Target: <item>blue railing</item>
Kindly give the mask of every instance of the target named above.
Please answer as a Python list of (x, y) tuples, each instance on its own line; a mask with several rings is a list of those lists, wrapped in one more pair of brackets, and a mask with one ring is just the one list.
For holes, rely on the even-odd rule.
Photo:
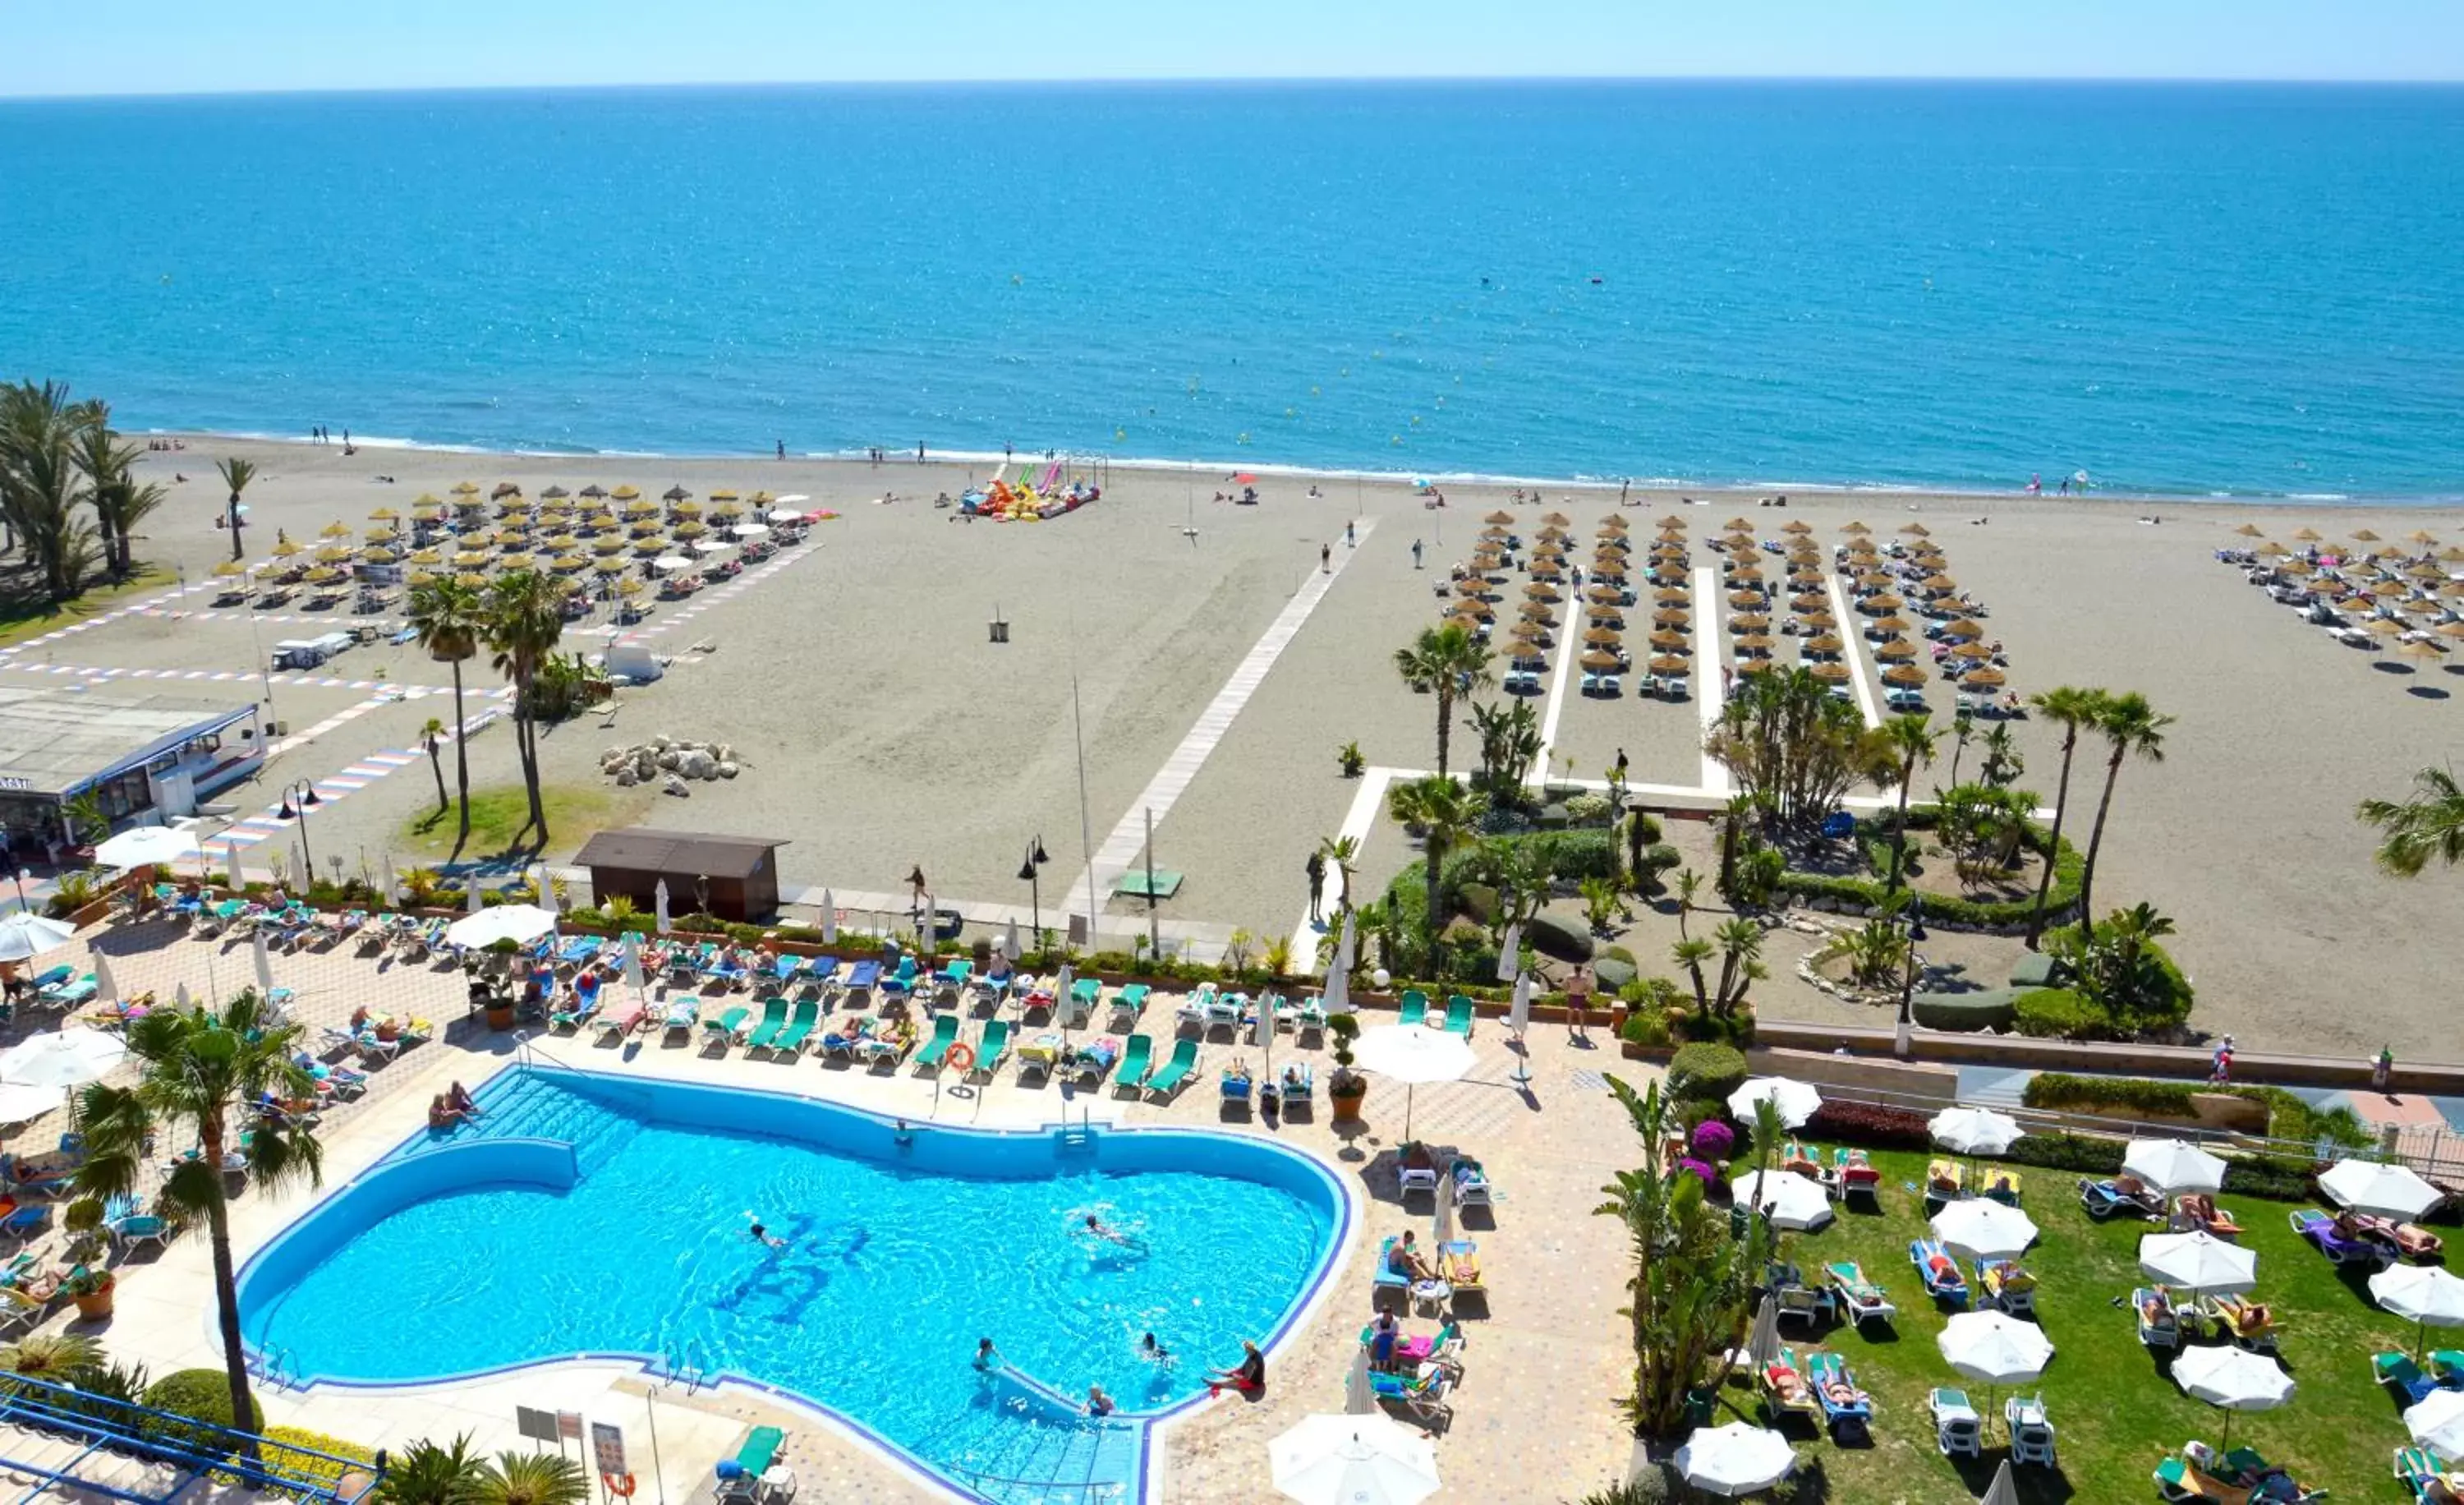
[[(272, 1442), (258, 1435), (26, 1377), (11, 1376), (0, 1386), (0, 1425), (63, 1436), (85, 1445), (68, 1462), (41, 1465), (0, 1455), (0, 1463), (36, 1481), (24, 1499), (32, 1499), (58, 1484), (139, 1505), (162, 1505), (209, 1472), (229, 1475), (253, 1488), (275, 1492), (296, 1501), (356, 1505), (374, 1489), (380, 1473), (364, 1460), (327, 1453), (296, 1444)], [(78, 1470), (99, 1452), (160, 1464), (178, 1472), (160, 1490), (150, 1493), (82, 1474)], [(261, 1450), (259, 1462), (251, 1463), (242, 1455), (252, 1445)], [(317, 1460), (313, 1473), (291, 1461), (296, 1459)]]

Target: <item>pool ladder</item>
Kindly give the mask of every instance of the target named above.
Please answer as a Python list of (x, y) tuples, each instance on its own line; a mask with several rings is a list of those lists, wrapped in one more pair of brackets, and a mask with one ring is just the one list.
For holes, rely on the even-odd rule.
[(260, 1349), (254, 1366), (258, 1380), (277, 1389), (299, 1389), (296, 1366), (296, 1353), (292, 1348)]
[(1091, 1122), (1091, 1108), (1082, 1109), (1081, 1118), (1073, 1124), (1065, 1115), (1056, 1131), (1057, 1143), (1064, 1149), (1090, 1150), (1095, 1146), (1096, 1137)]

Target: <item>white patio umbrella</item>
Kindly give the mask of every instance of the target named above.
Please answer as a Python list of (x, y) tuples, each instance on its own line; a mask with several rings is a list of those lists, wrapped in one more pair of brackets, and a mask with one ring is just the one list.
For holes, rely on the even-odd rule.
[(99, 1079), (124, 1060), (127, 1047), (120, 1038), (100, 1029), (83, 1029), (38, 1032), (0, 1055), (0, 1082), (30, 1086), (75, 1087)]
[(477, 874), (473, 873), (466, 876), (466, 914), (476, 915), (484, 909), (484, 896), (482, 887)]
[(1278, 1494), (1306, 1505), (1416, 1505), (1441, 1488), (1432, 1443), (1426, 1438), (1381, 1414), (1311, 1414), (1269, 1443), (1271, 1477)]
[(2415, 1443), (2451, 1462), (2464, 1461), (2464, 1391), (2439, 1387), (2403, 1412), (2403, 1418)]
[(24, 961), (66, 943), (75, 938), (76, 928), (62, 921), (22, 911), (0, 920), (0, 962)]
[(1693, 1487), (1718, 1495), (1736, 1496), (1766, 1489), (1790, 1475), (1798, 1460), (1789, 1441), (1779, 1433), (1740, 1421), (1715, 1428), (1698, 1429), (1678, 1451), (1675, 1461), (1680, 1472)]
[(1365, 1344), (1355, 1350), (1353, 1362), (1347, 1375), (1345, 1411), (1349, 1415), (1367, 1415), (1376, 1411), (1377, 1407), (1370, 1377), (1369, 1349)]
[(2396, 1265), (2371, 1275), (2367, 1283), (2372, 1296), (2382, 1308), (2401, 1317), (2417, 1321), (2417, 1349), (2422, 1345), (2427, 1326), (2464, 1327), (2464, 1281), (2439, 1266)]
[(2201, 1228), (2185, 1233), (2152, 1234), (2142, 1237), (2139, 1250), (2141, 1271), (2150, 1278), (2184, 1292), (2205, 1295), (2246, 1294), (2255, 1286), (2255, 1251), (2217, 1238)]
[(104, 1006), (116, 1006), (121, 1002), (119, 988), (105, 955), (98, 952), (94, 957), (94, 975), (97, 1000)]
[(653, 567), (664, 573), (671, 573), (691, 568), (692, 562), (684, 556), (673, 554), (664, 554), (659, 556), (652, 562)]
[(174, 995), (174, 1005), (181, 1009), (186, 1010), (193, 1007), (187, 982), (183, 981), (176, 985)]
[(2172, 1377), (2184, 1392), (2227, 1412), (2220, 1452), (2229, 1450), (2233, 1412), (2272, 1410), (2289, 1402), (2297, 1388), (2295, 1381), (2274, 1359), (2230, 1345), (2196, 1345), (2184, 1347), (2172, 1365)]
[(759, 523), (739, 523), (733, 526), (730, 530), (733, 535), (741, 539), (759, 539), (768, 537), (771, 531), (768, 526)]
[(529, 904), (505, 904), (470, 915), (448, 927), (445, 938), (450, 944), (470, 949), (482, 949), (503, 939), (524, 945), (555, 930), (558, 919), (556, 913)]
[[(833, 892), (825, 888), (822, 903), (822, 932), (825, 945), (834, 944), (837, 938), (837, 922)], [(660, 929), (666, 929), (663, 922)]]
[(626, 985), (631, 988), (637, 1001), (643, 1000), (647, 992), (647, 981), (643, 970), (639, 943), (626, 943), (623, 948), (623, 974)]
[(663, 877), (658, 879), (654, 891), (654, 912), (655, 928), (658, 934), (668, 934), (671, 928), (670, 912), (670, 896), (666, 881)]
[(1508, 1021), (1509, 1029), (1519, 1041), (1529, 1029), (1533, 990), (1531, 977), (1527, 973), (1516, 977)]
[(1055, 998), (1052, 1014), (1066, 1043), (1071, 1002), (1070, 996), (1074, 982), (1074, 966), (1066, 960), (1059, 971), (1054, 990)]
[(61, 1106), (66, 1100), (65, 1087), (55, 1085), (10, 1083), (0, 1083), (0, 1123), (14, 1124), (29, 1122)]
[(2123, 1170), (2156, 1190), (2168, 1196), (2190, 1192), (2219, 1191), (2226, 1167), (2222, 1160), (2183, 1140), (2169, 1139), (2160, 1140), (2133, 1140), (2126, 1148)]
[(1344, 918), (1344, 928), (1338, 935), (1334, 951), (1329, 962), (1322, 989), (1321, 1006), (1328, 1015), (1354, 1011), (1349, 996), (1350, 959), (1347, 952), (1351, 938), (1351, 918), (1348, 913)]
[(95, 855), (98, 864), (122, 872), (141, 867), (165, 865), (201, 854), (201, 847), (192, 832), (163, 826), (138, 827), (111, 837), (97, 846)]
[(1759, 1210), (1779, 1229), (1805, 1230), (1818, 1228), (1832, 1220), (1830, 1198), (1819, 1184), (1794, 1171), (1755, 1172), (1739, 1178), (1732, 1183), (1736, 1205)]
[(260, 1002), (270, 1000), (275, 988), (272, 967), (269, 942), (264, 933), (260, 930), (252, 934), (252, 951), (253, 966), (257, 982)]
[(1455, 1211), (1453, 1200), (1453, 1176), (1441, 1176), (1433, 1197), (1433, 1245), (1441, 1246), (1453, 1239), (1455, 1234)]
[(2006, 1454), (2001, 1461), (1985, 1495), (1980, 1498), (1979, 1505), (2020, 1505), (2010, 1458)]
[(1507, 926), (1502, 941), (1496, 972), (1498, 981), (1512, 983), (1520, 977), (1520, 952), (1522, 929), (1520, 921), (1514, 921)]
[(2038, 1236), (2038, 1228), (2026, 1212), (1988, 1198), (1968, 1198), (1948, 1204), (1929, 1221), (1935, 1236), (1951, 1251), (1966, 1258), (1991, 1261), (2017, 1258)]
[(1959, 1154), (1995, 1156), (2003, 1153), (2025, 1132), (2015, 1119), (2002, 1113), (1975, 1107), (1956, 1107), (1941, 1111), (1927, 1123), (1933, 1141)]
[(1003, 954), (1014, 963), (1023, 955), (1019, 928), (1014, 918), (1007, 922), (1001, 948)]
[(1731, 1114), (1741, 1121), (1749, 1123), (1755, 1118), (1759, 1102), (1772, 1101), (1784, 1126), (1793, 1129), (1802, 1126), (1821, 1106), (1822, 1099), (1818, 1091), (1811, 1085), (1784, 1077), (1757, 1077), (1749, 1079), (1729, 1095), (1727, 1101)]
[(1993, 1414), (1992, 1392), (2001, 1385), (2030, 1383), (2039, 1377), (2054, 1356), (2054, 1346), (2037, 1325), (2020, 1320), (1999, 1311), (1971, 1311), (1955, 1314), (1937, 1337), (1937, 1346), (1944, 1360), (1962, 1375), (1989, 1385), (1988, 1419)]
[(1748, 1356), (1754, 1369), (1758, 1371), (1777, 1358), (1781, 1345), (1777, 1326), (1779, 1302), (1767, 1298), (1761, 1304), (1748, 1340)]
[(389, 909), (398, 903), (398, 874), (391, 852), (387, 850), (382, 852), (378, 868), (381, 886), (380, 894), (382, 904)]
[(2321, 1189), (2341, 1206), (2356, 1211), (2409, 1221), (2420, 1217), (2443, 1200), (2443, 1193), (2405, 1165), (2345, 1159), (2339, 1162), (2317, 1179)]
[(1407, 1115), (1405, 1139), (1409, 1140), (1414, 1091), (1419, 1084), (1460, 1080), (1476, 1062), (1472, 1048), (1461, 1036), (1438, 1029), (1397, 1024), (1375, 1027), (1360, 1031), (1353, 1048), (1356, 1066), (1407, 1085)]

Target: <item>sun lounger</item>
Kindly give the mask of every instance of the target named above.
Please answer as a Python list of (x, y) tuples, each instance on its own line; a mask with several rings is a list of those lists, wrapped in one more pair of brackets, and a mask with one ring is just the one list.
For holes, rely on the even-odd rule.
[(660, 1028), (663, 1036), (671, 1036), (679, 1031), (690, 1032), (698, 1026), (701, 1001), (696, 994), (676, 994), (669, 999), (661, 1015)]
[(1216, 985), (1211, 982), (1204, 982), (1186, 995), (1175, 1008), (1176, 1022), (1181, 1025), (1195, 1024), (1203, 1029), (1207, 1022), (1209, 1007), (1218, 992)]
[(1217, 992), (1206, 1001), (1204, 1007), (1204, 1026), (1210, 1030), (1219, 1028), (1237, 1029), (1248, 1016), (1249, 1001), (1246, 994), (1237, 992)]
[(1433, 1364), (1425, 1365), (1412, 1378), (1385, 1372), (1371, 1372), (1372, 1396), (1383, 1405), (1400, 1407), (1422, 1424), (1442, 1425), (1450, 1422), (1451, 1410), (1447, 1398), (1452, 1383), (1444, 1368)]
[(1433, 1154), (1423, 1141), (1413, 1140), (1400, 1147), (1397, 1158), (1399, 1188), (1406, 1195), (1416, 1190), (1435, 1193), (1438, 1187), (1439, 1172)]
[(1870, 1163), (1864, 1150), (1840, 1147), (1834, 1151), (1833, 1177), (1843, 1202), (1851, 1198), (1861, 1198), (1879, 1206), (1881, 1175)]
[(1456, 1296), (1485, 1295), (1484, 1273), (1475, 1241), (1457, 1239), (1439, 1244), (1437, 1250), (1437, 1268), (1440, 1278), (1451, 1286)]
[(1967, 1308), (1970, 1295), (1956, 1262), (1940, 1240), (1921, 1239), (1909, 1243), (1908, 1253), (1928, 1295), (1939, 1302), (1947, 1302), (1961, 1309)]
[(1102, 1003), (1102, 987), (1099, 979), (1089, 977), (1075, 980), (1067, 995), (1072, 1018), (1082, 1020), (1089, 1017)]
[(786, 1028), (788, 1019), (788, 1006), (785, 998), (775, 996), (762, 1001), (761, 1018), (743, 1041), (746, 1051), (772, 1050), (779, 1036)]
[(2442, 1385), (2422, 1371), (2411, 1356), (2399, 1352), (2381, 1352), (2371, 1356), (2373, 1380), (2379, 1384), (2397, 1390), (2403, 1395), (2408, 1405), (2420, 1403)]
[(150, 1245), (158, 1250), (165, 1248), (172, 1231), (171, 1224), (162, 1217), (130, 1209), (114, 1216), (107, 1215), (104, 1227), (111, 1240), (125, 1254), (133, 1254), (139, 1247)]
[(647, 1007), (640, 1000), (627, 999), (603, 1010), (596, 1021), (599, 1037), (603, 1042), (611, 1038), (620, 1040), (629, 1035), (647, 1015)]
[(1066, 1071), (1082, 1085), (1092, 1086), (1102, 1084), (1122, 1056), (1124, 1047), (1118, 1038), (1106, 1035), (1071, 1051), (1065, 1064)]
[(1989, 1261), (1979, 1259), (1974, 1264), (1975, 1283), (1979, 1294), (1979, 1306), (1997, 1308), (2015, 1317), (2033, 1314), (2035, 1277), (2014, 1261)]
[(2168, 1294), (2161, 1287), (2142, 1287), (2133, 1290), (2130, 1296), (2140, 1341), (2149, 1348), (2178, 1348), (2182, 1338), (2179, 1316)]
[(2336, 1219), (2315, 1209), (2288, 1210), (2288, 1222), (2294, 1230), (2316, 1247), (2336, 1265), (2365, 1265), (2377, 1270), (2396, 1261), (2396, 1252), (2392, 1246), (2371, 1239), (2353, 1236), (2338, 1229)]
[(1149, 1097), (1170, 1098), (1174, 1092), (1198, 1066), (1199, 1052), (1197, 1041), (1184, 1038), (1176, 1041), (1174, 1052), (1171, 1058), (1147, 1080), (1144, 1090)]
[(1783, 1348), (1757, 1375), (1758, 1387), (1769, 1408), (1776, 1414), (1816, 1415), (1819, 1407), (1794, 1352)]
[(1327, 1025), (1328, 1015), (1321, 997), (1312, 997), (1302, 1001), (1297, 1007), (1295, 1017), (1295, 1032), (1316, 1031), (1322, 1032)]
[(783, 1430), (774, 1425), (754, 1428), (734, 1458), (720, 1468), (715, 1490), (716, 1498), (723, 1501), (750, 1501), (759, 1498), (766, 1487), (761, 1480), (775, 1464), (784, 1440)]
[(551, 1011), (549, 1017), (550, 1029), (561, 1028), (577, 1033), (588, 1023), (597, 1010), (601, 995), (595, 988), (586, 998), (577, 997), (574, 1007)]
[(912, 1023), (901, 1020), (889, 1022), (858, 1042), (856, 1051), (870, 1070), (886, 1065), (894, 1069), (915, 1044), (916, 1032)]
[(1147, 984), (1131, 984), (1119, 988), (1111, 998), (1108, 1022), (1111, 1028), (1124, 1031), (1133, 1028), (1144, 1007), (1151, 991)]
[(870, 1021), (863, 1016), (849, 1015), (824, 1035), (822, 1048), (824, 1055), (853, 1060), (862, 1043), (869, 1035)]
[(861, 961), (849, 964), (848, 973), (842, 985), (847, 992), (871, 991), (878, 986), (881, 975), (881, 964), (876, 961)]
[(2230, 1241), (2237, 1238), (2243, 1229), (2230, 1215), (2217, 1207), (2212, 1198), (2205, 1193), (2190, 1193), (2178, 1198), (2174, 1209), (2174, 1224), (2177, 1228), (2204, 1230), (2214, 1237)]
[(2078, 1184), (2082, 1207), (2093, 1220), (2101, 1221), (2120, 1215), (2158, 1218), (2165, 1214), (2163, 1199), (2127, 1176), (2104, 1180), (2080, 1179)]
[(2453, 1388), (2464, 1387), (2464, 1350), (2443, 1349), (2433, 1351), (2430, 1358), (2430, 1374), (2443, 1385)]
[(951, 1047), (957, 1043), (959, 1021), (956, 1013), (944, 1013), (935, 1018), (934, 1033), (914, 1058), (917, 1069), (938, 1069)]
[(737, 1041), (752, 1011), (745, 1006), (735, 1006), (726, 1009), (719, 1017), (701, 1020), (703, 1044), (705, 1049), (714, 1044), (723, 1050)]
[(1457, 1034), (1469, 1039), (1474, 1031), (1476, 1007), (1472, 999), (1463, 995), (1454, 995), (1449, 997), (1443, 1028), (1446, 1032)]
[(913, 953), (901, 957), (896, 970), (889, 976), (879, 979), (877, 990), (887, 995), (903, 997), (911, 994), (918, 979), (916, 963)]
[(977, 1049), (977, 1060), (972, 1072), (988, 1079), (997, 1075), (1008, 1056), (1010, 1048), (1011, 1024), (1008, 1020), (994, 1018), (984, 1024)]
[(807, 998), (797, 1002), (786, 1027), (772, 1041), (773, 1054), (798, 1055), (818, 1023), (820, 1008), (819, 1000)]
[(2219, 1295), (2203, 1303), (2203, 1313), (2216, 1322), (2225, 1336), (2237, 1345), (2260, 1352), (2274, 1352), (2277, 1347), (2277, 1328), (2270, 1307), (2234, 1295)]
[(1857, 1444), (1868, 1436), (1873, 1408), (1870, 1396), (1857, 1386), (1843, 1355), (1819, 1350), (1807, 1357), (1807, 1377), (1835, 1441)]
[(2057, 1467), (2055, 1430), (2040, 1396), (2014, 1396), (2005, 1399), (2004, 1416), (2011, 1442), (2011, 1457), (2013, 1464), (2023, 1466)]
[(2400, 1256), (2417, 1261), (2441, 1257), (2443, 1250), (2443, 1240), (2421, 1226), (2365, 1213), (2353, 1213), (2351, 1219), (2364, 1237), (2391, 1245)]
[(1406, 1025), (1424, 1024), (1428, 1004), (1427, 995), (1416, 989), (1409, 989), (1402, 994), (1399, 1005), (1399, 1023)]
[(577, 966), (587, 963), (595, 957), (604, 943), (600, 937), (578, 935), (568, 939), (555, 954), (554, 960), (559, 965)]
[(800, 974), (803, 987), (809, 996), (824, 1000), (838, 981), (840, 963), (837, 958), (825, 956), (806, 959)]
[(1854, 1261), (1837, 1261), (1827, 1264), (1824, 1269), (1829, 1287), (1843, 1305), (1851, 1323), (1859, 1325), (1872, 1318), (1890, 1322), (1896, 1318), (1896, 1308), (1888, 1299), (1885, 1292), (1866, 1279), (1859, 1265)]
[(2427, 1448), (2415, 1447), (2394, 1449), (2392, 1462), (2392, 1474), (2407, 1486), (2416, 1501), (2427, 1499), (2430, 1481), (2442, 1479), (2447, 1472), (2444, 1462)]
[(53, 1211), (48, 1204), (20, 1204), (14, 1196), (0, 1197), (0, 1234), (25, 1241), (50, 1226)]
[(1994, 1167), (1984, 1171), (1980, 1192), (1986, 1197), (2014, 1207), (2019, 1206), (2022, 1201), (2022, 1183), (2018, 1173), (2006, 1168)]
[(1925, 1184), (1925, 1196), (1928, 1204), (1937, 1204), (1959, 1199), (1966, 1195), (1966, 1166), (1957, 1161), (1937, 1158), (1929, 1161)]
[(1219, 1091), (1221, 1098), (1226, 1102), (1236, 1102), (1245, 1106), (1251, 1101), (1255, 1087), (1255, 1079), (1245, 1069), (1236, 1071), (1227, 1067), (1221, 1074)]
[(1152, 1038), (1144, 1034), (1133, 1033), (1127, 1037), (1124, 1054), (1112, 1077), (1114, 1089), (1126, 1088), (1133, 1092), (1142, 1091), (1152, 1067)]
[(962, 997), (974, 971), (971, 960), (954, 959), (945, 964), (935, 980), (938, 987), (946, 994)]
[(1313, 1108), (1313, 1069), (1306, 1062), (1287, 1063), (1282, 1071), (1277, 1083), (1277, 1096), (1287, 1113), (1296, 1107)]
[(1938, 1450), (1946, 1456), (1960, 1454), (1982, 1457), (1982, 1420), (1969, 1402), (1964, 1390), (1951, 1387), (1936, 1387), (1930, 1394), (1928, 1407), (1936, 1428)]
[(1447, 1174), (1452, 1180), (1452, 1200), (1458, 1207), (1493, 1205), (1492, 1185), (1480, 1162), (1468, 1157), (1458, 1156), (1448, 1164)]

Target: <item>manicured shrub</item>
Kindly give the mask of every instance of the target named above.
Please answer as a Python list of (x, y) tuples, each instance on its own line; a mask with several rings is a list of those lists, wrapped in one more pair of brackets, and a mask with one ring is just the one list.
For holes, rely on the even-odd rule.
[(2193, 1115), (2192, 1095), (2207, 1089), (2188, 1083), (2122, 1077), (2085, 1077), (2057, 1073), (2042, 1073), (2032, 1077), (2022, 1092), (2025, 1106), (2051, 1109), (2077, 1107), (2084, 1109), (2106, 1108), (2161, 1117), (2189, 1118)]
[(2120, 1140), (2058, 1133), (2047, 1135), (2024, 1135), (2016, 1140), (2002, 1158), (2017, 1163), (2098, 1177), (2113, 1176), (2119, 1172), (2126, 1146)]
[[(144, 1392), (142, 1403), (147, 1407), (218, 1428), (234, 1427), (228, 1378), (221, 1370), (198, 1368), (173, 1372), (154, 1382)], [(208, 1432), (165, 1426), (165, 1437), (197, 1452), (225, 1457), (231, 1450), (228, 1440)], [(262, 1421), (262, 1409), (251, 1397), (251, 1418), (242, 1429), (257, 1429)]]
[(1485, 926), (1495, 924), (1499, 912), (1499, 892), (1494, 886), (1481, 882), (1464, 882), (1455, 892), (1455, 901), (1462, 912)]
[(1631, 1013), (1620, 1028), (1619, 1036), (1624, 1041), (1647, 1048), (1664, 1048), (1670, 1043), (1671, 1034), (1665, 1014), (1648, 1007), (1638, 1009)]
[(2264, 1156), (2229, 1159), (2223, 1184), (2224, 1193), (2289, 1202), (2304, 1201), (2314, 1195), (2313, 1178), (2320, 1166), (2307, 1162)]
[(1589, 825), (1605, 821), (1613, 808), (1606, 794), (1588, 792), (1573, 797), (1566, 802), (1565, 808), (1568, 818), (1579, 825)]
[(1682, 1047), (1672, 1058), (1667, 1073), (1668, 1088), (1681, 1099), (1705, 1102), (1722, 1102), (1748, 1079), (1749, 1068), (1743, 1054), (1728, 1046), (1698, 1041)]
[(1927, 1029), (1957, 1031), (2009, 1029), (2016, 1015), (2016, 996), (2007, 989), (1981, 989), (1965, 993), (1920, 993), (1911, 1000), (1911, 1013), (1915, 1023)]
[(1715, 1119), (1707, 1119), (1694, 1127), (1690, 1140), (1693, 1156), (1700, 1160), (1716, 1162), (1730, 1159), (1735, 1149), (1736, 1136), (1726, 1123)]
[(1926, 1116), (1911, 1110), (1847, 1100), (1826, 1100), (1803, 1127), (1802, 1136), (1809, 1140), (1834, 1140), (1869, 1148), (1891, 1149), (1924, 1149), (1930, 1145), (1931, 1138)]
[(1560, 883), (1575, 883), (1586, 877), (1614, 878), (1619, 873), (1620, 852), (1612, 832), (1604, 829), (1587, 829), (1540, 834), (1527, 839), (1539, 844), (1550, 855), (1551, 868)]
[(2020, 1034), (2037, 1038), (2097, 1040), (2113, 1038), (2118, 1034), (2105, 1011), (2091, 1001), (2067, 988), (2051, 987), (2029, 990), (2017, 997), (2012, 1024)]

